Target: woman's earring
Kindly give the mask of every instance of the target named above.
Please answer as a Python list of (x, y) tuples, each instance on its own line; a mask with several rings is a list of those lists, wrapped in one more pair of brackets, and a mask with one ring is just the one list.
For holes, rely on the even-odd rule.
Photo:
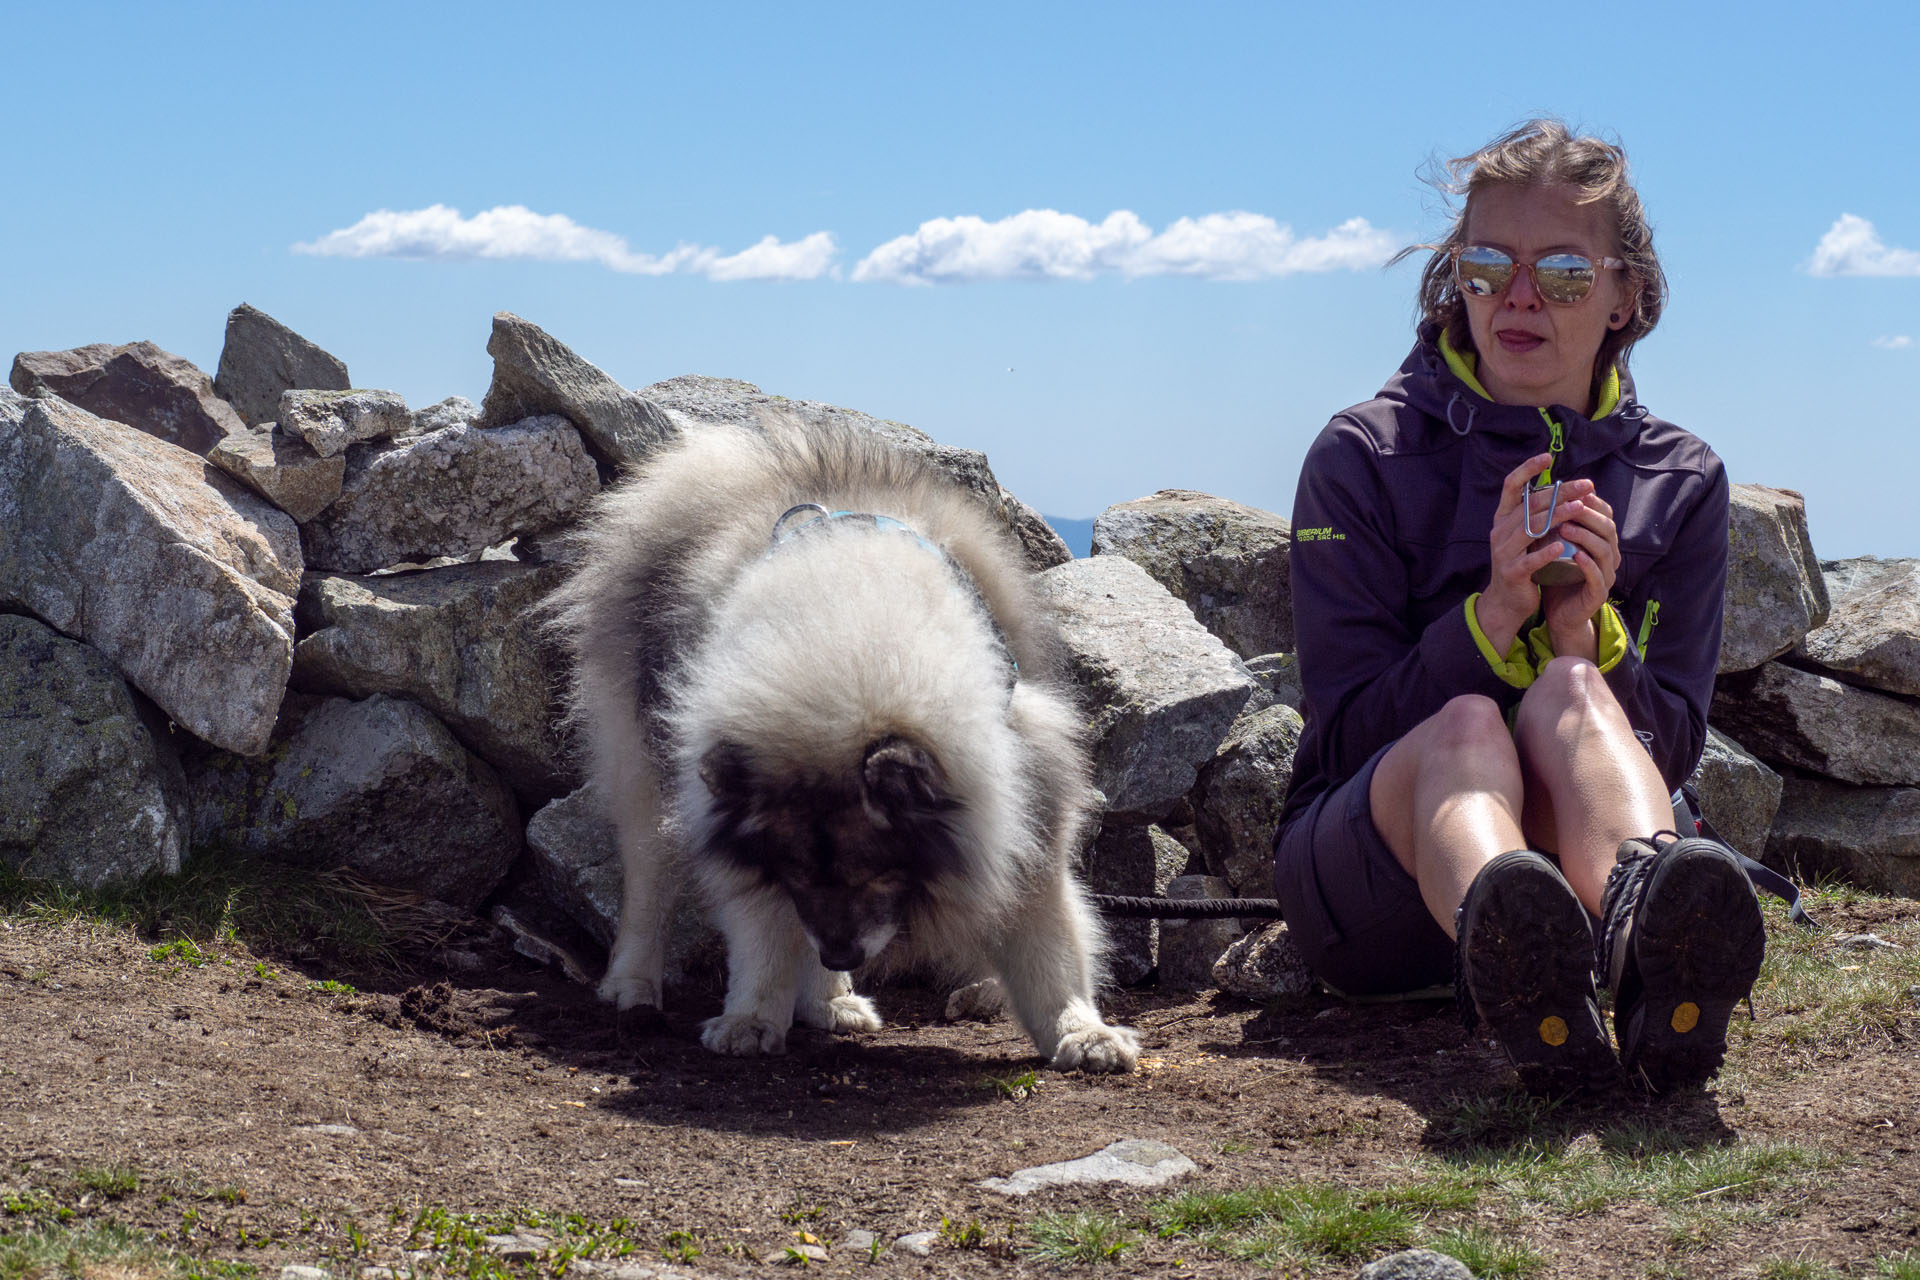
[(1610, 323), (1618, 325), (1621, 321), (1621, 315), (1617, 312), (1610, 314)]

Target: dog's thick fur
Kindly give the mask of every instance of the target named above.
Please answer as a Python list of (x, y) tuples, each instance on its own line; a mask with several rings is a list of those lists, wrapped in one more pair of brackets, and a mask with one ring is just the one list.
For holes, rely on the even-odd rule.
[[(793, 1021), (836, 1030), (877, 1029), (880, 1019), (846, 972), (873, 961), (931, 962), (958, 979), (997, 974), (1015, 1014), (1044, 1056), (1060, 1069), (1131, 1070), (1138, 1055), (1133, 1031), (1104, 1024), (1093, 1002), (1104, 936), (1071, 870), (1091, 796), (1080, 720), (1061, 680), (1059, 645), (1013, 540), (977, 501), (914, 457), (867, 434), (779, 420), (752, 427), (705, 426), (689, 431), (605, 497), (583, 537), (584, 565), (556, 597), (558, 626), (574, 657), (573, 706), (621, 843), (626, 882), (619, 931), (599, 994), (621, 1009), (660, 1005), (666, 912), (688, 870), (727, 938), (729, 985), (723, 1013), (705, 1024), (702, 1043), (718, 1053), (779, 1053)], [(824, 517), (773, 540), (781, 513), (805, 502), (900, 522)]]

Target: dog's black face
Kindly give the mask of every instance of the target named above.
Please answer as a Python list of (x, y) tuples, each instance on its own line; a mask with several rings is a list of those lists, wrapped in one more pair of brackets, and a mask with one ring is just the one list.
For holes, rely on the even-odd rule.
[(902, 739), (887, 736), (870, 744), (855, 777), (792, 779), (762, 776), (746, 748), (725, 742), (711, 749), (701, 761), (700, 776), (714, 799), (718, 824), (704, 852), (751, 871), (787, 893), (825, 968), (850, 971), (884, 949), (926, 887), (956, 869), (960, 856), (953, 832), (960, 805), (949, 793), (939, 764), (924, 750)]

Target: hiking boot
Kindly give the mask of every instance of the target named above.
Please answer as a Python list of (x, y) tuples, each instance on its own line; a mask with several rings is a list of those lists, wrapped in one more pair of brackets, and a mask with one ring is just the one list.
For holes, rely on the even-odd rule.
[(1715, 840), (1689, 837), (1657, 847), (1639, 839), (1623, 842), (1605, 888), (1597, 959), (1599, 972), (1613, 991), (1615, 1028), (1623, 1066), (1657, 1092), (1698, 1087), (1714, 1076), (1724, 1060), (1728, 1022), (1734, 1005), (1749, 995), (1765, 954), (1764, 922), (1753, 887), (1736, 854)]
[(1593, 977), (1593, 938), (1588, 914), (1558, 869), (1541, 854), (1519, 849), (1496, 857), (1476, 876), (1456, 914), (1456, 998), (1469, 1031), (1483, 1022), (1516, 1067), (1524, 1086), (1536, 1093), (1559, 1093), (1616, 1083), (1620, 1073), (1599, 1012)]

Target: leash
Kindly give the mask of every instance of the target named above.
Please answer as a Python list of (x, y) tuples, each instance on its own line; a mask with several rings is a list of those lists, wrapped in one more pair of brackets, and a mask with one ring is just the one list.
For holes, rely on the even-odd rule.
[(1262, 898), (1169, 899), (1161, 897), (1091, 894), (1091, 902), (1102, 915), (1115, 918), (1187, 919), (1233, 918), (1283, 919), (1278, 900)]

